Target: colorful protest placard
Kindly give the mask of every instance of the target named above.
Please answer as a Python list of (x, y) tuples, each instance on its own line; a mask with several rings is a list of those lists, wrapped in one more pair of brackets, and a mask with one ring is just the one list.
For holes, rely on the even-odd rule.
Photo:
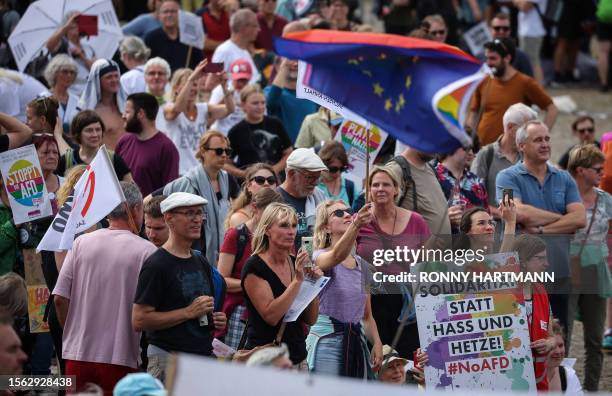
[[(362, 187), (363, 180), (366, 176), (366, 154), (367, 128), (352, 121), (345, 120), (336, 133), (335, 140), (342, 143), (346, 151), (349, 164), (350, 172), (346, 173), (345, 177), (353, 181), (358, 190)], [(373, 125), (370, 130), (369, 150), (370, 158), (370, 166), (372, 166), (375, 159), (387, 138), (388, 134)]]
[(48, 332), (49, 328), (47, 323), (43, 321), (45, 311), (50, 293), (46, 285), (44, 276), (42, 270), (42, 259), (41, 255), (36, 253), (34, 249), (23, 249), (22, 252), (24, 260), (24, 272), (27, 291), (29, 325), (31, 333), (37, 333)]
[(0, 154), (0, 168), (12, 211), (14, 223), (19, 224), (50, 216), (52, 215), (52, 209), (38, 157), (35, 147), (32, 144), (27, 146), (4, 152)]
[[(453, 283), (430, 282), (419, 285), (415, 302), (421, 347), (428, 353), (430, 363), (424, 368), (427, 388), (454, 390), (467, 390), (536, 391), (535, 381), (526, 311), (522, 294), (517, 291), (516, 284), (511, 282), (479, 282), (468, 281)], [(485, 256), (484, 262), (471, 266), (471, 270), (493, 271), (500, 268), (504, 271), (517, 270), (518, 257), (515, 252)]]

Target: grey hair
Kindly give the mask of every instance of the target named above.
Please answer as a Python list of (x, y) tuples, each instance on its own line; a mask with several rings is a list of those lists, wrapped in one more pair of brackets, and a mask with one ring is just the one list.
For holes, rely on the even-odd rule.
[(256, 14), (252, 10), (248, 9), (240, 9), (231, 16), (230, 21), (230, 27), (231, 33), (238, 33), (245, 24), (248, 19), (254, 17), (256, 18)]
[(136, 36), (126, 36), (122, 41), (120, 47), (120, 53), (130, 58), (140, 62), (146, 62), (150, 55), (151, 51), (146, 45), (142, 39)]
[(146, 63), (144, 69), (144, 73), (146, 74), (147, 73), (149, 68), (153, 66), (159, 66), (165, 69), (165, 70), (168, 77), (169, 79), (171, 75), (171, 70), (170, 66), (166, 60), (160, 57), (156, 57), (149, 59)]
[(70, 69), (76, 73), (78, 73), (77, 64), (71, 56), (64, 54), (59, 54), (52, 58), (45, 68), (44, 73), (44, 77), (50, 87), (54, 87), (57, 73), (62, 69)]
[[(131, 182), (120, 182), (120, 185), (123, 191), (123, 193), (126, 199), (126, 202), (130, 209), (143, 205), (143, 197), (138, 187), (135, 183)], [(111, 212), (106, 216), (110, 219), (120, 219), (127, 220), (128, 216), (125, 205), (122, 201), (112, 212)]]
[(537, 119), (535, 120), (528, 121), (521, 126), (517, 131), (516, 136), (516, 144), (517, 146), (523, 143), (527, 140), (528, 134), (528, 127), (532, 125), (539, 125), (544, 127), (548, 132), (548, 128), (545, 123)]
[(13, 272), (9, 272), (4, 275), (0, 276), (0, 307), (8, 311), (11, 316), (21, 316), (27, 314), (28, 305), (27, 304), (27, 291), (25, 281), (21, 276)]
[(508, 124), (512, 123), (518, 127), (529, 121), (536, 120), (538, 115), (536, 111), (522, 103), (516, 103), (507, 108), (503, 116), (503, 125), (504, 131), (508, 129)]

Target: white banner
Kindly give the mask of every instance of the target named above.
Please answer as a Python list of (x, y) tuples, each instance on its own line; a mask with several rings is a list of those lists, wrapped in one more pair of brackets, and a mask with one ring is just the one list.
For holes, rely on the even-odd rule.
[(312, 67), (307, 63), (302, 61), (298, 61), (298, 76), (296, 90), (296, 96), (299, 98), (307, 99), (341, 115), (346, 120), (350, 120), (362, 125), (366, 125), (368, 123), (365, 119), (349, 110), (340, 103), (316, 90), (307, 85), (307, 81)]
[(104, 145), (102, 146), (93, 160), (76, 184), (73, 193), (60, 209), (48, 230), (39, 244), (37, 250), (55, 251), (68, 250), (72, 247), (75, 235), (86, 230), (96, 224), (125, 199), (124, 195)]
[(204, 47), (205, 34), (203, 28), (202, 19), (193, 13), (184, 11), (179, 11), (179, 41), (183, 44), (201, 49), (201, 51)]
[(492, 37), (486, 22), (483, 21), (466, 31), (463, 36), (469, 48), (472, 55), (477, 56), (484, 53), (484, 44), (492, 40)]
[(14, 223), (20, 224), (41, 218), (47, 217), (52, 215), (52, 209), (39, 160), (34, 144), (12, 150), (0, 154), (0, 171), (2, 175), (5, 189), (7, 193), (12, 211)]

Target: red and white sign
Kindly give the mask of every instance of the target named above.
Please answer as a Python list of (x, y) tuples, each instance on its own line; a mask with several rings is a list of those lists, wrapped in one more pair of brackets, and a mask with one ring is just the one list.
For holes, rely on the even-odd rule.
[(100, 221), (118, 205), (126, 200), (104, 145), (102, 146), (93, 160), (76, 184), (72, 194), (62, 206), (36, 250), (56, 251), (69, 250), (72, 246), (75, 235), (88, 229)]

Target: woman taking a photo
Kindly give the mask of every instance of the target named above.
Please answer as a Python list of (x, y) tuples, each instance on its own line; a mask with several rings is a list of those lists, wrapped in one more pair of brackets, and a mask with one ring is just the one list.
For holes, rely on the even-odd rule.
[(250, 166), (246, 170), (245, 177), (242, 185), (242, 189), (238, 197), (232, 201), (232, 207), (225, 220), (224, 226), (227, 230), (232, 227), (236, 227), (252, 218), (254, 213), (254, 207), (250, 205), (255, 194), (262, 189), (267, 188), (272, 189), (276, 189), (278, 182), (273, 170), (270, 165), (262, 163), (257, 163)]
[[(383, 346), (373, 317), (369, 293), (363, 292), (362, 277), (362, 270), (368, 266), (360, 257), (351, 253), (355, 247), (355, 242), (360, 229), (372, 220), (371, 204), (366, 204), (354, 219), (349, 205), (343, 200), (322, 202), (318, 207), (314, 235), (314, 248), (313, 259), (318, 268), (331, 279), (320, 295), (319, 315), (316, 323), (310, 330), (307, 342), (309, 370), (313, 372), (372, 380), (374, 371), (378, 370), (381, 363)], [(370, 354), (364, 334), (373, 346)]]
[(222, 310), (228, 319), (228, 324), (224, 330), (218, 332), (214, 335), (232, 348), (237, 349), (245, 326), (241, 321), (242, 317), (246, 310), (240, 284), (241, 273), (244, 265), (251, 255), (252, 236), (266, 207), (275, 202), (283, 202), (281, 195), (273, 189), (263, 188), (256, 193), (249, 205), (253, 214), (250, 219), (234, 228), (228, 228), (220, 252), (218, 266), (218, 270), (224, 278), (227, 286), (227, 291)]
[[(369, 185), (369, 200), (373, 203), (372, 212), (373, 221), (361, 227), (357, 240), (357, 254), (369, 263), (374, 263), (374, 251), (379, 249), (394, 250), (398, 246), (405, 246), (410, 249), (421, 248), (430, 236), (429, 227), (421, 215), (415, 212), (398, 207), (396, 203), (400, 193), (400, 183), (394, 172), (386, 166), (375, 166), (371, 171), (367, 181)], [(396, 348), (401, 356), (409, 356), (420, 347), (416, 322), (416, 315), (412, 301), (412, 291), (400, 284), (398, 289), (391, 293), (372, 296), (372, 309), (382, 343), (392, 345), (394, 337), (400, 322), (405, 322), (406, 326), (403, 331)], [(383, 263), (379, 268), (386, 273), (408, 271), (410, 263), (400, 267), (395, 261)]]
[[(310, 262), (307, 252), (301, 251), (295, 259), (291, 255), (297, 230), (297, 216), (293, 208), (285, 204), (273, 203), (266, 208), (256, 229), (253, 238), (253, 254), (246, 263), (242, 272), (241, 286), (245, 300), (249, 317), (247, 331), (246, 349), (251, 349), (268, 344), (279, 338), (288, 346), (291, 360), (296, 367), (302, 370), (306, 369), (306, 360), (307, 355), (303, 325), (311, 326), (316, 322), (319, 309), (318, 297), (312, 301), (296, 321), (284, 324), (283, 319), (297, 295), (305, 276), (304, 266)], [(312, 274), (312, 270), (305, 270)]]

